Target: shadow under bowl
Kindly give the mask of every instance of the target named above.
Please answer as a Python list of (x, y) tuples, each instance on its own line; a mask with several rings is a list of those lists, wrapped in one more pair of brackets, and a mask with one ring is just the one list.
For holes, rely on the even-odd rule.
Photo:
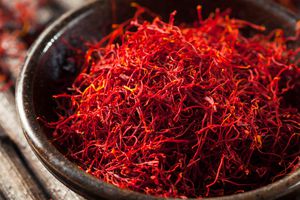
[[(67, 88), (78, 72), (74, 67), (75, 63), (67, 59), (75, 55), (67, 44), (71, 44), (76, 47), (81, 48), (84, 41), (96, 41), (111, 32), (111, 24), (123, 22), (133, 16), (135, 9), (130, 6), (130, 0), (117, 0), (113, 1), (101, 0), (83, 6), (77, 10), (66, 14), (51, 25), (37, 40), (30, 50), (18, 82), (16, 93), (17, 106), (24, 132), (29, 143), (36, 154), (50, 172), (66, 185), (83, 196), (90, 198), (110, 199), (139, 200), (161, 199), (156, 197), (118, 188), (95, 178), (81, 170), (60, 153), (51, 143), (48, 137), (50, 131), (36, 118), (42, 116), (50, 120), (55, 120), (54, 110), (55, 106), (52, 96)], [(231, 7), (233, 16), (266, 26), (270, 30), (277, 28), (283, 28), (287, 34), (293, 34), (295, 25), (298, 19), (296, 16), (276, 4), (263, 0), (202, 0), (203, 11), (206, 16), (217, 8), (225, 9)], [(222, 200), (232, 200), (265, 199), (276, 198), (300, 188), (300, 169), (290, 175), (274, 183), (252, 191), (233, 195), (207, 199)], [(139, 4), (149, 8), (167, 20), (170, 14), (175, 8), (178, 12), (176, 19), (182, 22), (192, 22), (196, 17), (196, 8), (198, 1), (194, 0), (174, 0), (170, 1), (154, 0), (134, 0)]]

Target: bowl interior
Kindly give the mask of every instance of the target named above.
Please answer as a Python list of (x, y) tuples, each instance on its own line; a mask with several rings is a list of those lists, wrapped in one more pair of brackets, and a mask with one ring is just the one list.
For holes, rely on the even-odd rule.
[[(80, 170), (68, 163), (65, 158), (58, 154), (45, 136), (51, 133), (42, 123), (36, 120), (37, 117), (43, 117), (50, 121), (56, 119), (55, 110), (56, 104), (51, 96), (59, 93), (67, 88), (78, 72), (78, 67), (83, 62), (80, 58), (84, 53), (75, 49), (84, 49), (84, 45), (87, 41), (94, 42), (111, 32), (112, 28), (111, 24), (120, 23), (132, 17), (136, 9), (130, 6), (131, 0), (121, 0), (105, 1), (103, 0), (90, 4), (59, 21), (44, 33), (35, 45), (31, 54), (25, 65), (20, 83), (23, 90), (21, 96), (24, 106), (26, 118), (31, 129), (25, 127), (28, 139), (35, 151), (50, 170), (64, 182), (82, 194), (89, 196), (96, 196), (104, 198), (110, 198), (112, 194), (118, 195), (120, 191), (113, 187), (107, 188), (107, 184), (103, 186), (107, 191), (101, 194), (101, 189), (95, 179), (80, 172)], [(198, 1), (192, 0), (174, 0), (170, 1), (154, 0), (134, 0), (139, 4), (148, 8), (158, 14), (166, 21), (172, 11), (177, 10), (178, 12), (176, 19), (178, 23), (183, 22), (189, 23), (195, 21), (197, 16), (196, 7), (200, 2), (203, 7), (203, 14), (206, 16), (217, 8), (221, 9), (232, 8), (232, 16), (239, 18), (248, 20), (252, 22), (265, 25), (269, 31), (275, 28), (284, 28), (287, 34), (293, 34), (296, 19), (293, 15), (280, 8), (261, 0), (213, 0), (215, 1), (207, 0)], [(62, 165), (59, 161), (67, 163), (66, 167), (76, 171), (76, 173), (66, 169), (66, 173), (58, 172), (62, 169)], [(128, 199), (136, 199), (146, 197), (137, 195), (124, 196), (121, 198)], [(78, 56), (78, 60), (71, 59), (75, 56)], [(85, 188), (84, 183), (88, 184)]]
[[(130, 6), (131, 0), (116, 0), (112, 1), (102, 1), (95, 3), (93, 7), (74, 17), (74, 19), (70, 19), (68, 24), (62, 26), (62, 29), (57, 32), (44, 48), (42, 54), (36, 61), (36, 66), (33, 73), (34, 75), (32, 82), (33, 87), (34, 113), (38, 116), (44, 116), (48, 119), (53, 119), (54, 115), (55, 103), (51, 97), (67, 87), (78, 72), (78, 67), (82, 61), (80, 61), (80, 55), (72, 48), (84, 49), (84, 43), (88, 42), (95, 42), (112, 31), (112, 24), (121, 23), (130, 18), (134, 15), (136, 9)], [(265, 25), (269, 31), (275, 28), (284, 28), (287, 34), (293, 33), (294, 29), (295, 21), (291, 20), (288, 13), (283, 14), (280, 10), (262, 3), (260, 6), (260, 1), (256, 1), (242, 0), (243, 1), (229, 0), (225, 1), (221, 0), (209, 1), (211, 0), (204, 0), (200, 2), (203, 7), (203, 15), (207, 16), (217, 8), (224, 10), (228, 8), (232, 9), (232, 16), (235, 17), (248, 20), (255, 23)], [(197, 18), (196, 7), (199, 2), (194, 0), (188, 0), (184, 1), (178, 0), (169, 1), (153, 0), (140, 0), (135, 2), (148, 8), (161, 16), (164, 20), (168, 20), (169, 14), (175, 10), (179, 11), (176, 17), (177, 24), (183, 22), (187, 23), (195, 21)], [(75, 62), (72, 58), (76, 54), (79, 59)]]

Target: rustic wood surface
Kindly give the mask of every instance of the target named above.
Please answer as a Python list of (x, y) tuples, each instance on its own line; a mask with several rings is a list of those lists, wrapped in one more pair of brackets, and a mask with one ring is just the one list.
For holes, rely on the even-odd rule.
[(10, 91), (0, 93), (0, 124), (6, 133), (18, 147), (20, 151), (24, 156), (25, 160), (29, 167), (36, 176), (36, 177), (40, 182), (46, 189), (52, 199), (57, 200), (63, 199), (78, 200), (82, 198), (73, 192), (61, 183), (51, 174), (48, 171), (42, 164), (35, 155), (29, 146), (23, 134), (18, 118), (16, 111), (14, 97)]
[(46, 196), (35, 181), (33, 176), (29, 173), (25, 167), (25, 163), (23, 163), (18, 153), (14, 147), (14, 145), (10, 142), (8, 138), (0, 138), (0, 159), (2, 163), (0, 166), (1, 175), (0, 178), (0, 183), (6, 183), (4, 184), (0, 184), (0, 189), (2, 192), (2, 196), (6, 198), (15, 200), (22, 199), (32, 200), (45, 199)]

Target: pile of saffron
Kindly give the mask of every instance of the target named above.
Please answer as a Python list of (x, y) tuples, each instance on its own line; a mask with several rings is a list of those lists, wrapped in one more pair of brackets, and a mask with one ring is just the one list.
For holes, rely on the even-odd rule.
[[(175, 12), (171, 14), (168, 24), (157, 17), (151, 22), (133, 18), (130, 24), (122, 25), (97, 44), (90, 47), (86, 54), (86, 62), (69, 90), (54, 97), (58, 103), (58, 121), (47, 123), (54, 130), (51, 136), (53, 142), (70, 160), (78, 165), (81, 169), (102, 180), (118, 187), (157, 196), (185, 198), (190, 197), (210, 197), (226, 195), (252, 190), (276, 181), (299, 168), (300, 148), (300, 122), (299, 105), (296, 101), (300, 93), (299, 48), (288, 48), (288, 44), (294, 41), (297, 37), (285, 37), (282, 30), (275, 30), (268, 34), (264, 32), (265, 28), (246, 21), (230, 18), (227, 12), (216, 11), (206, 19), (202, 19), (200, 5), (198, 9), (199, 19), (193, 26), (174, 25)], [(247, 28), (256, 33), (246, 37), (242, 31)]]

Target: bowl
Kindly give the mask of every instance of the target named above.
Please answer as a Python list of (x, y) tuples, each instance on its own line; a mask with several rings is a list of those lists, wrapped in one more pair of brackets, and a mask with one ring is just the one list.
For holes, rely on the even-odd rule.
[[(50, 130), (37, 120), (37, 116), (43, 116), (50, 120), (56, 118), (53, 110), (55, 103), (51, 97), (68, 86), (77, 73), (74, 66), (77, 62), (66, 60), (75, 53), (68, 44), (77, 48), (82, 48), (83, 41), (96, 41), (110, 32), (113, 23), (120, 23), (133, 16), (135, 9), (130, 6), (131, 0), (101, 0), (89, 3), (76, 10), (66, 14), (56, 21), (44, 31), (31, 48), (18, 81), (16, 93), (17, 107), (25, 135), (29, 144), (47, 169), (68, 187), (87, 198), (104, 199), (149, 200), (161, 198), (143, 194), (124, 189), (121, 189), (97, 179), (81, 170), (66, 158), (53, 146), (47, 136)], [(282, 28), (289, 34), (293, 34), (295, 25), (299, 18), (285, 9), (274, 3), (263, 0), (202, 0), (204, 16), (218, 8), (222, 9), (231, 8), (233, 16), (251, 21), (255, 23), (266, 25), (267, 29)], [(206, 199), (225, 200), (273, 199), (300, 189), (300, 170), (299, 170), (276, 182), (252, 191), (226, 196)], [(166, 19), (173, 10), (178, 10), (177, 20), (187, 22), (191, 19), (196, 19), (195, 9), (198, 2), (194, 0), (163, 0), (134, 0), (139, 4), (149, 8)]]

